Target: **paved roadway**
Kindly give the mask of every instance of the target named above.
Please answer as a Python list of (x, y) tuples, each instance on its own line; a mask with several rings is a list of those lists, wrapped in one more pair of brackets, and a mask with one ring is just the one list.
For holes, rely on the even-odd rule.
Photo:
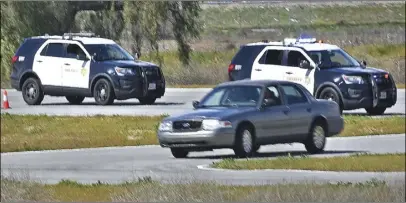
[[(46, 96), (43, 101), (42, 105), (38, 106), (27, 106), (23, 100), (21, 93), (13, 90), (8, 90), (8, 96), (11, 109), (1, 110), (1, 113), (20, 114), (36, 114), (59, 115), (68, 115), (72, 116), (85, 115), (94, 115), (98, 114), (103, 115), (111, 115), (115, 114), (120, 115), (158, 115), (165, 114), (174, 115), (183, 113), (192, 110), (192, 100), (200, 100), (210, 89), (205, 88), (193, 89), (182, 89), (168, 88), (164, 97), (158, 99), (154, 105), (140, 105), (137, 99), (133, 99), (121, 101), (117, 101), (111, 106), (97, 106), (95, 103), (93, 98), (86, 98), (83, 104), (79, 105), (70, 105), (64, 97), (52, 97)], [(398, 99), (397, 104), (385, 112), (386, 115), (405, 114), (405, 90), (401, 88), (398, 92)], [(360, 110), (346, 111), (344, 113), (351, 114), (356, 113), (365, 114), (365, 109), (358, 109)]]
[[(233, 152), (227, 149), (217, 150), (210, 152), (195, 152), (190, 154), (190, 158), (182, 159), (176, 159), (172, 157), (169, 150), (156, 146), (147, 146), (143, 147), (117, 147), (71, 150), (46, 151), (42, 152), (27, 152), (1, 153), (1, 163), (2, 175), (26, 178), (52, 184), (64, 179), (75, 180), (84, 183), (91, 183), (99, 180), (103, 182), (114, 183), (133, 180), (133, 178), (149, 176), (154, 180), (165, 182), (177, 183), (194, 181), (216, 181), (223, 184), (237, 184), (241, 185), (252, 184), (271, 184), (289, 182), (314, 181), (318, 183), (344, 181), (358, 182), (367, 181), (375, 178), (392, 183), (405, 180), (405, 172), (392, 173), (333, 172), (282, 170), (254, 171), (226, 171), (207, 169), (206, 166), (214, 161), (233, 156)], [(340, 137), (328, 138), (325, 154), (314, 156), (341, 156), (356, 153), (368, 152), (373, 153), (386, 153), (405, 152), (405, 134), (395, 135), (345, 138)], [(277, 145), (261, 147), (259, 157), (268, 157), (273, 158), (291, 153), (295, 157), (305, 152), (303, 145), (299, 144), (291, 145)]]

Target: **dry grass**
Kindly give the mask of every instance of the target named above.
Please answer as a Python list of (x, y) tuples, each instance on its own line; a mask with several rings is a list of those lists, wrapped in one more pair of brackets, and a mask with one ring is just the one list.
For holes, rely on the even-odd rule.
[(365, 183), (348, 183), (326, 184), (305, 183), (301, 184), (284, 184), (260, 186), (226, 186), (209, 183), (204, 184), (200, 183), (177, 184), (175, 180), (173, 184), (162, 184), (151, 181), (140, 181), (116, 185), (99, 184), (83, 185), (73, 181), (63, 181), (55, 185), (44, 185), (36, 184), (34, 188), (32, 183), (18, 182), (2, 178), (1, 183), (1, 188), (2, 192), (1, 201), (49, 201), (72, 202), (180, 202), (227, 202), (231, 201), (246, 202), (403, 202), (405, 198), (405, 186), (404, 182), (389, 185), (382, 181), (372, 180)]
[[(66, 149), (115, 146), (134, 146), (141, 145), (158, 144), (156, 132), (159, 123), (164, 116), (145, 117), (143, 116), (105, 116), (83, 117), (55, 116), (39, 116), (35, 115), (25, 116), (19, 115), (1, 114), (1, 152), (24, 151), (49, 150), (54, 149)], [(383, 118), (375, 118), (363, 116), (345, 116), (345, 128), (340, 136), (357, 136), (364, 135), (405, 133), (405, 118), (399, 116)]]
[(401, 153), (399, 154), (362, 154), (340, 157), (313, 158), (304, 156), (302, 157), (284, 157), (273, 159), (254, 159), (242, 160), (226, 159), (212, 164), (213, 167), (218, 168), (240, 170), (246, 169), (250, 170), (261, 169), (295, 169), (310, 170), (333, 171), (355, 171), (378, 172), (405, 172), (405, 153)]

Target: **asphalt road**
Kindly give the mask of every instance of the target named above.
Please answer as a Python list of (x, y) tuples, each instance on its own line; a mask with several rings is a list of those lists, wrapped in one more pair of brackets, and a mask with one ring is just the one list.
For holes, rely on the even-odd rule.
[[(373, 178), (390, 182), (405, 181), (405, 172), (392, 173), (335, 172), (282, 170), (254, 171), (225, 171), (208, 169), (204, 166), (224, 158), (233, 157), (233, 151), (226, 149), (209, 152), (197, 152), (189, 154), (191, 158), (181, 159), (176, 159), (172, 157), (169, 150), (156, 146), (147, 146), (143, 147), (122, 147), (68, 150), (33, 152), (1, 153), (1, 165), (2, 175), (18, 178), (26, 178), (52, 184), (64, 179), (75, 180), (84, 183), (93, 183), (99, 180), (103, 182), (116, 183), (126, 180), (130, 181), (137, 177), (149, 176), (154, 180), (165, 182), (176, 183), (196, 181), (214, 181), (224, 184), (237, 184), (241, 185), (252, 184), (271, 184), (287, 182), (296, 182), (309, 181), (318, 183), (344, 181), (358, 182), (367, 181)], [(386, 153), (405, 152), (405, 134), (395, 135), (341, 138), (343, 137), (328, 138), (325, 154), (314, 156), (339, 156), (362, 152), (379, 153)], [(306, 152), (302, 144), (294, 144), (292, 145), (275, 145), (261, 147), (259, 157), (268, 157), (273, 158), (289, 154), (298, 156)]]
[[(83, 104), (79, 105), (70, 105), (64, 97), (52, 97), (46, 96), (43, 101), (42, 105), (36, 106), (29, 106), (23, 101), (21, 93), (13, 90), (8, 90), (8, 97), (11, 109), (2, 109), (0, 113), (21, 114), (36, 114), (59, 115), (79, 116), (82, 115), (115, 115), (158, 115), (165, 114), (174, 115), (184, 113), (192, 109), (192, 100), (200, 100), (210, 89), (205, 88), (193, 89), (182, 89), (168, 88), (164, 97), (158, 99), (154, 105), (140, 105), (137, 99), (133, 99), (121, 101), (117, 101), (111, 106), (100, 106), (96, 105), (93, 98), (86, 98)], [(398, 90), (398, 100), (395, 106), (389, 109), (384, 113), (387, 115), (405, 114), (405, 90), (403, 89)], [(359, 109), (357, 110), (343, 112), (349, 114), (366, 114), (365, 109)], [(3, 101), (3, 92), (1, 95)]]

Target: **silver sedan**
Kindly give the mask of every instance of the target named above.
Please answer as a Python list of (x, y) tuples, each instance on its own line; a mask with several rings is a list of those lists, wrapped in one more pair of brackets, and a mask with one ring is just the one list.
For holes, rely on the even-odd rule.
[(177, 158), (184, 158), (192, 151), (208, 151), (223, 148), (232, 148), (238, 157), (248, 157), (253, 155), (261, 145), (297, 143), (303, 143), (309, 153), (319, 153), (323, 151), (326, 143), (326, 137), (337, 135), (343, 130), (344, 124), (338, 104), (333, 101), (315, 99), (302, 85), (293, 82), (266, 80), (242, 80), (223, 83), (214, 88), (200, 101), (193, 101), (194, 110), (189, 113), (177, 116), (167, 117), (160, 123), (157, 135), (161, 146), (170, 148), (173, 156)]

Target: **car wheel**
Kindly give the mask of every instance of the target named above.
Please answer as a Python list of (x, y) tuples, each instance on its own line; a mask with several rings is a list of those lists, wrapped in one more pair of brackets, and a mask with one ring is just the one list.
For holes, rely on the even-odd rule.
[(177, 148), (171, 148), (171, 152), (174, 157), (177, 158), (186, 158), (189, 152), (183, 149)]
[(146, 105), (150, 105), (155, 103), (156, 99), (155, 97), (145, 97), (141, 98), (138, 98), (138, 100), (139, 100), (141, 104)]
[(235, 145), (233, 150), (234, 150), (236, 156), (240, 158), (249, 157), (253, 155), (255, 147), (254, 142), (253, 130), (247, 126), (244, 126), (239, 129), (236, 136)]
[(305, 142), (305, 147), (308, 152), (312, 154), (320, 153), (320, 152), (324, 151), (324, 149), (326, 142), (326, 128), (320, 123), (315, 123), (312, 127), (309, 133), (308, 138)]
[(70, 104), (81, 104), (85, 98), (86, 97), (78, 96), (66, 96), (66, 98)]
[(376, 107), (374, 108), (365, 108), (365, 109), (369, 115), (380, 115), (384, 114), (384, 113), (386, 109), (385, 107)]
[(339, 105), (340, 109), (340, 114), (342, 114), (343, 110), (342, 103), (341, 105), (341, 100), (340, 96), (336, 90), (330, 87), (325, 87), (321, 92), (318, 98), (332, 101), (336, 102)]
[(23, 83), (22, 90), (22, 95), (25, 102), (29, 105), (40, 105), (44, 98), (44, 93), (42, 88), (38, 79), (34, 78), (29, 78)]
[(94, 87), (93, 94), (94, 97), (97, 104), (102, 105), (109, 105), (113, 103), (114, 101), (114, 92), (112, 86), (109, 81), (103, 78), (97, 81)]

